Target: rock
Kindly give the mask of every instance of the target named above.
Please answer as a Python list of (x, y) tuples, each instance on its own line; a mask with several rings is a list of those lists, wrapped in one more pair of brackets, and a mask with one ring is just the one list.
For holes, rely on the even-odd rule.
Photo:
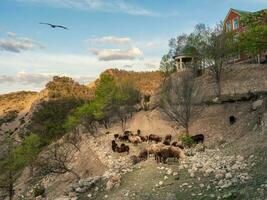
[(232, 178), (232, 174), (228, 172), (228, 173), (225, 174), (225, 178), (227, 179), (231, 179)]
[(74, 190), (77, 191), (75, 192), (82, 193), (86, 192), (87, 189), (83, 187), (84, 188), (78, 187)]
[(38, 196), (34, 199), (37, 200), (42, 200), (42, 196), (40, 196), (42, 195)]
[(263, 104), (263, 100), (256, 100), (258, 101), (254, 101), (252, 104), (252, 110), (254, 110), (254, 111), (260, 108)]
[(86, 196), (89, 198), (93, 197), (92, 196), (92, 194), (90, 193)]
[(164, 180), (167, 180), (168, 178), (168, 176), (164, 176)]
[(192, 178), (196, 176), (195, 175), (194, 173), (190, 173), (190, 177)]
[(177, 200), (176, 195), (173, 193), (167, 193), (165, 199), (163, 200)]
[(205, 186), (202, 182), (199, 186), (202, 188), (205, 187)]
[(168, 169), (166, 173), (167, 175), (171, 175), (172, 174), (172, 170), (170, 169)]
[(72, 197), (76, 197), (77, 196), (76, 192), (71, 192), (67, 195), (72, 198)]
[(239, 155), (236, 157), (237, 161), (242, 162), (244, 159), (244, 157)]
[(163, 181), (159, 181), (158, 185), (160, 186), (163, 185)]
[(121, 176), (120, 174), (116, 174), (112, 176), (111, 176), (106, 185), (106, 190), (109, 190), (115, 187), (118, 187), (120, 185), (121, 181)]
[(172, 172), (174, 173), (171, 175), (176, 176), (179, 174), (177, 172)]
[(107, 199), (108, 197), (108, 195), (105, 195), (104, 198)]

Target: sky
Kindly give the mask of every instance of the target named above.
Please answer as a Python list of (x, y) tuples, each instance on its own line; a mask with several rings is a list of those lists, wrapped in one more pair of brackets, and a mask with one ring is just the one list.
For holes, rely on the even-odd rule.
[[(56, 75), (71, 77), (81, 83), (89, 83), (99, 76), (105, 69), (115, 68), (138, 71), (148, 71), (157, 70), (162, 56), (168, 52), (168, 43), (169, 39), (183, 33), (190, 33), (198, 23), (204, 23), (209, 26), (214, 26), (225, 18), (230, 8), (251, 11), (255, 11), (267, 8), (267, 0), (144, 0), (0, 0), (0, 94), (23, 90), (40, 91), (51, 78)], [(47, 22), (67, 26), (68, 30), (58, 28), (54, 29), (39, 22)]]

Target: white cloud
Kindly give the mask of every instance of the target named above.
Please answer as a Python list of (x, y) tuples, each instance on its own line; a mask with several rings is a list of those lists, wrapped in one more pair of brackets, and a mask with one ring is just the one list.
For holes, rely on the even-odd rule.
[(23, 37), (16, 37), (16, 34), (12, 32), (8, 32), (7, 35), (10, 37), (8, 38), (4, 38), (0, 39), (0, 50), (5, 51), (13, 52), (14, 53), (18, 53), (22, 51), (32, 50), (35, 49), (44, 48), (44, 46), (40, 43), (33, 40), (29, 38)]
[(40, 73), (32, 73), (23, 71), (18, 73), (14, 75), (0, 75), (0, 83), (2, 83), (17, 84), (15, 83), (26, 85), (40, 86), (44, 87), (47, 82), (51, 80), (52, 80), (53, 76), (59, 75), (62, 76), (67, 76), (72, 78), (76, 81), (83, 84), (88, 83), (94, 80), (95, 78), (96, 77), (84, 76), (73, 76), (69, 74), (58, 74)]
[(156, 15), (158, 14), (151, 11), (136, 5), (130, 3), (124, 0), (17, 0), (15, 1), (21, 2), (25, 2), (48, 5), (48, 6), (61, 7), (72, 8), (81, 9), (96, 10), (106, 12), (119, 12), (128, 14), (132, 15), (147, 16), (151, 16)]
[(125, 50), (117, 49), (101, 49), (103, 50), (95, 49), (91, 49), (91, 52), (95, 55), (97, 56), (98, 60), (103, 61), (121, 60), (132, 60), (142, 56), (143, 54), (140, 50), (140, 49), (133, 47), (133, 48)]
[(129, 44), (133, 41), (130, 38), (126, 37), (109, 36), (102, 36), (104, 37), (95, 38), (97, 37), (93, 38), (89, 38), (87, 41), (91, 43), (106, 44), (111, 44), (120, 45)]

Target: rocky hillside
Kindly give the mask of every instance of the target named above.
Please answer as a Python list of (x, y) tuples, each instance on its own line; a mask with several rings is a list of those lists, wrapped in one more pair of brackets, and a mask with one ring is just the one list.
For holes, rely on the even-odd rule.
[[(122, 128), (120, 122), (112, 123), (108, 129), (100, 126), (95, 137), (91, 136), (85, 129), (79, 128), (77, 147), (76, 149), (71, 142), (65, 145), (72, 149), (68, 166), (80, 176), (79, 180), (70, 172), (59, 174), (49, 174), (41, 177), (31, 177), (29, 168), (25, 168), (15, 185), (16, 195), (15, 199), (72, 200), (76, 199), (80, 200), (91, 199), (101, 200), (105, 199), (118, 200), (159, 199), (167, 200), (184, 199), (200, 200), (227, 199), (256, 199), (261, 200), (265, 199), (267, 192), (266, 172), (267, 162), (267, 95), (267, 65), (245, 65), (239, 66), (235, 65), (227, 68), (223, 75), (222, 82), (222, 101), (217, 101), (215, 97), (213, 82), (208, 72), (197, 78), (198, 84), (200, 86), (202, 103), (198, 112), (190, 122), (189, 131), (191, 135), (204, 134), (205, 140), (203, 145), (199, 144), (192, 148), (184, 148), (187, 158), (178, 162), (174, 159), (168, 159), (167, 164), (157, 163), (153, 157), (137, 163), (133, 162), (135, 157), (144, 149), (150, 147), (154, 142), (143, 142), (139, 144), (126, 143), (130, 149), (129, 154), (113, 152), (111, 146), (111, 142), (114, 138), (114, 134), (122, 134)], [(159, 101), (158, 90), (163, 77), (157, 72), (147, 73), (140, 73), (112, 70), (104, 72), (111, 74), (119, 81), (130, 79), (145, 95), (151, 95), (147, 109), (141, 109), (133, 114), (126, 124), (126, 129), (135, 133), (140, 129), (143, 136), (153, 134), (163, 137), (168, 134), (172, 134), (172, 141), (179, 141), (184, 129), (166, 116), (158, 106)], [(73, 97), (81, 90), (81, 96), (89, 97), (98, 81), (89, 85), (90, 93), (83, 87), (75, 86), (75, 91), (68, 92), (68, 88), (63, 90), (57, 89), (69, 84), (64, 83), (57, 87), (57, 79), (51, 84), (56, 92), (50, 93), (55, 100), (57, 95), (66, 97), (68, 93)], [(45, 189), (45, 195), (34, 197), (34, 188), (38, 185), (42, 185)], [(38, 94), (32, 94), (33, 107), (39, 104), (40, 99), (34, 98)], [(48, 91), (43, 91), (40, 95), (47, 100)], [(234, 117), (234, 123), (230, 123), (230, 117)], [(253, 98), (249, 98), (250, 93), (254, 94)], [(65, 141), (63, 136), (58, 142)], [(116, 141), (120, 145), (122, 141)], [(48, 146), (43, 153), (50, 147)], [(175, 76), (179, 76), (178, 72)]]

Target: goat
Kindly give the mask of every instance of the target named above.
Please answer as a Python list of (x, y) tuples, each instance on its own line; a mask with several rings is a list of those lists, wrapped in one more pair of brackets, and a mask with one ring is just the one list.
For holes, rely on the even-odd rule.
[(129, 154), (129, 150), (130, 150), (129, 146), (124, 144), (123, 142), (120, 147), (117, 147), (116, 151), (119, 153), (127, 152), (127, 154)]
[(112, 140), (112, 150), (115, 152), (117, 150), (118, 144), (114, 141), (116, 140)]
[(199, 144), (197, 143), (203, 143), (204, 141), (204, 135), (202, 134), (196, 134), (198, 135), (191, 136), (191, 138), (194, 142), (195, 143)]
[(162, 137), (152, 134), (150, 134), (148, 139), (150, 140), (148, 141), (155, 141), (157, 143), (162, 141)]
[(171, 141), (172, 139), (172, 135), (169, 134), (165, 136), (165, 140), (167, 140)]

